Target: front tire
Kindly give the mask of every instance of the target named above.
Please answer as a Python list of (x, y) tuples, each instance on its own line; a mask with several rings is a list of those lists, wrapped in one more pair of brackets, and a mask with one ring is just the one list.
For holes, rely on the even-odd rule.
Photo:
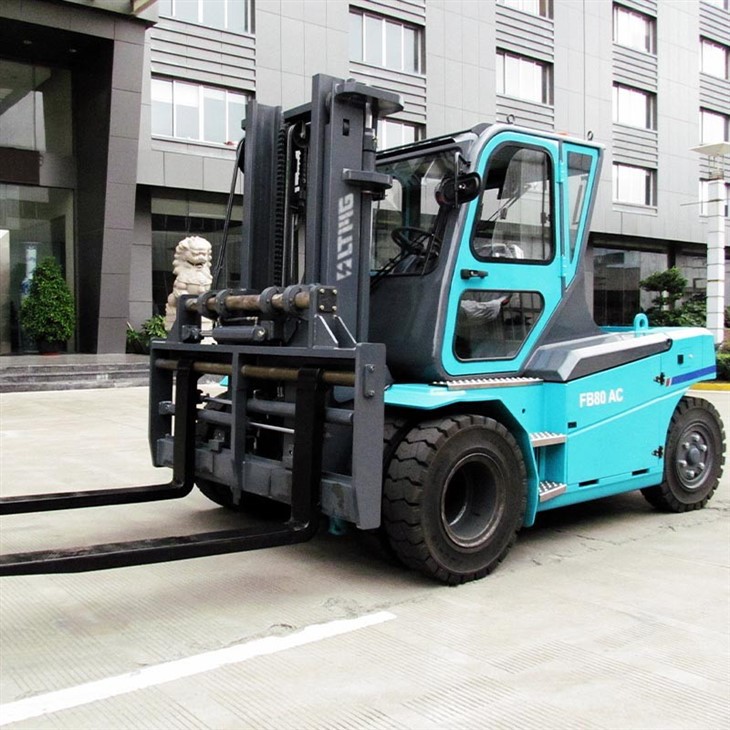
[[(243, 494), (238, 505), (234, 502), (232, 489), (229, 485), (201, 477), (196, 475), (195, 484), (203, 495), (216, 504), (230, 511), (244, 514), (255, 518), (268, 519), (284, 519), (289, 510), (288, 506), (259, 495), (247, 493)], [(229, 436), (225, 430), (199, 420), (198, 425), (198, 438), (202, 443), (216, 438), (222, 443), (228, 445)], [(219, 402), (214, 402), (206, 405), (206, 409), (221, 411), (226, 407)], [(230, 399), (230, 390), (223, 394), (223, 399)]]
[(196, 477), (195, 481), (196, 485), (202, 494), (216, 504), (232, 511), (241, 511), (240, 505), (235, 505), (233, 499), (232, 491), (227, 485)]
[(228, 485), (211, 481), (197, 476), (195, 482), (198, 488), (203, 495), (216, 504), (230, 511), (240, 513), (258, 519), (284, 520), (289, 513), (289, 506), (271, 499), (256, 494), (244, 493), (239, 504), (234, 503), (232, 490)]
[(658, 509), (679, 513), (699, 509), (705, 506), (716, 490), (722, 473), (725, 456), (724, 431), (719, 414), (712, 404), (702, 399), (686, 396), (681, 399), (671, 419), (666, 441), (664, 475), (661, 484), (640, 490), (648, 502)]
[(395, 450), (385, 477), (383, 496), (383, 525), (394, 552), (405, 565), (448, 584), (457, 584), (484, 577), (501, 562), (513, 544), (524, 519), (527, 489), (526, 470), (520, 447), (505, 427), (493, 419), (474, 415), (463, 415), (425, 422), (411, 429)]

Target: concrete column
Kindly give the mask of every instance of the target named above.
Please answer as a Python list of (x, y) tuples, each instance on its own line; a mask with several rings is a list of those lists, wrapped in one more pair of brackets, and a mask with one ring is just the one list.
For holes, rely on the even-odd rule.
[(713, 334), (716, 345), (720, 345), (724, 338), (724, 318), (725, 300), (724, 296), (725, 266), (724, 256), (726, 231), (724, 215), (724, 209), (726, 200), (724, 180), (721, 175), (710, 181), (708, 186), (709, 198), (708, 205), (707, 260), (707, 327)]
[(97, 353), (125, 352), (126, 323), (129, 317), (130, 271), (134, 236), (137, 160), (143, 71), (144, 25), (118, 21), (115, 24), (115, 33), (110, 90), (110, 120), (107, 147), (107, 174), (105, 194), (105, 209), (100, 272), (100, 293), (97, 344)]

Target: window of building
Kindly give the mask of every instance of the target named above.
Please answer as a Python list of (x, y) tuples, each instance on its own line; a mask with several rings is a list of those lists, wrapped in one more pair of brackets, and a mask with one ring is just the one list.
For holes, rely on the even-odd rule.
[(72, 91), (71, 72), (67, 70), (0, 59), (0, 146), (49, 152), (65, 156), (73, 155)]
[(648, 129), (656, 129), (656, 116), (655, 112), (656, 104), (656, 99), (655, 95), (638, 89), (614, 83), (613, 90), (613, 123)]
[(352, 10), (350, 14), (350, 56), (352, 60), (408, 73), (424, 73), (423, 29), (392, 19)]
[(613, 198), (615, 202), (646, 206), (656, 206), (656, 170), (640, 167), (618, 164), (613, 164)]
[(419, 125), (387, 119), (382, 119), (378, 121), (377, 134), (377, 144), (378, 150), (382, 150), (400, 146), (412, 143), (422, 138), (422, 127)]
[(553, 18), (553, 4), (552, 0), (497, 0), (499, 4), (524, 12), (548, 18)]
[(655, 20), (648, 16), (629, 9), (621, 5), (614, 5), (613, 12), (613, 39), (614, 43), (648, 53), (655, 53)]
[(160, 16), (172, 17), (178, 20), (237, 33), (248, 33), (253, 32), (253, 0), (157, 0), (157, 5)]
[[(215, 265), (220, 253), (227, 201), (226, 196), (209, 193), (166, 190), (158, 195), (154, 193), (151, 200), (152, 248), (152, 277), (154, 314), (165, 314), (166, 299), (172, 292), (175, 279), (173, 264), (176, 245), (187, 236), (201, 236), (212, 244), (212, 260)], [(236, 195), (223, 270), (218, 285), (236, 287), (240, 284), (239, 252), (235, 241), (240, 240), (242, 211), (242, 200)]]
[(689, 297), (697, 295), (706, 294), (707, 284), (707, 260), (706, 255), (695, 250), (689, 247), (676, 251), (673, 264), (687, 280), (687, 285), (685, 291), (685, 297)]
[(594, 293), (594, 318), (597, 324), (607, 326), (630, 325), (637, 313), (651, 306), (653, 294), (640, 289), (639, 282), (653, 272), (665, 270), (668, 266), (668, 254), (657, 252), (596, 247), (593, 251)]
[[(700, 215), (705, 216), (709, 215), (709, 207), (708, 203), (710, 199), (710, 181), (701, 179), (700, 184), (699, 196), (700, 202)], [(724, 217), (730, 217), (730, 184), (725, 183), (724, 188), (725, 195), (724, 210)]]
[(708, 110), (700, 109), (700, 138), (701, 144), (708, 144), (726, 141), (730, 141), (730, 116)]
[(701, 0), (704, 2), (724, 10), (730, 9), (730, 0)]
[(496, 71), (497, 93), (544, 104), (552, 104), (552, 68), (550, 64), (527, 57), (519, 56), (498, 50), (496, 60)]
[(242, 137), (241, 122), (245, 115), (245, 106), (248, 99), (246, 94), (169, 79), (153, 78), (151, 95), (152, 107), (152, 134), (180, 139), (226, 144), (234, 144)]
[(706, 74), (724, 79), (730, 78), (730, 49), (725, 46), (706, 39), (701, 39), (701, 47), (700, 51), (701, 61), (701, 72)]

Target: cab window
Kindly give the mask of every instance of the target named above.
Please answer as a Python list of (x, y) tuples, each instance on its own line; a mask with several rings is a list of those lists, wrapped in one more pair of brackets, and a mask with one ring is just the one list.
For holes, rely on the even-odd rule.
[(466, 290), (460, 299), (454, 344), (454, 354), (460, 360), (514, 358), (539, 319), (544, 309), (544, 299), (538, 292), (524, 291), (509, 292), (486, 290)]
[(586, 201), (586, 194), (591, 168), (592, 159), (589, 155), (573, 152), (569, 152), (567, 156), (568, 162), (568, 178), (567, 182), (569, 211), (569, 252), (571, 261), (579, 243), (578, 235)]
[(485, 176), (485, 184), (473, 233), (472, 250), (475, 257), (481, 260), (519, 260), (541, 263), (551, 261), (554, 255), (553, 204), (553, 171), (550, 157), (544, 150), (506, 145), (493, 152)]
[(392, 176), (392, 187), (386, 191), (383, 199), (375, 205), (373, 219), (373, 245), (371, 253), (371, 271), (376, 282), (384, 276), (427, 274), (435, 268), (443, 244), (443, 230), (449, 210), (440, 204), (437, 193), (446, 180), (453, 179), (454, 151), (442, 151), (431, 153), (421, 153), (410, 157), (379, 162), (378, 171)]

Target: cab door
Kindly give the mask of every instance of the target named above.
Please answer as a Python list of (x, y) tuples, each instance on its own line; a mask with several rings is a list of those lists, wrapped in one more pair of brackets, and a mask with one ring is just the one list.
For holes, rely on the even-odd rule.
[(471, 203), (465, 219), (449, 293), (442, 352), (443, 369), (449, 376), (465, 376), (486, 373), (512, 373), (519, 371), (547, 322), (558, 306), (564, 289), (563, 242), (560, 149), (559, 142), (522, 132), (505, 130), (496, 134), (487, 144), (478, 160), (477, 169), (482, 178), (483, 190), (481, 197)]

